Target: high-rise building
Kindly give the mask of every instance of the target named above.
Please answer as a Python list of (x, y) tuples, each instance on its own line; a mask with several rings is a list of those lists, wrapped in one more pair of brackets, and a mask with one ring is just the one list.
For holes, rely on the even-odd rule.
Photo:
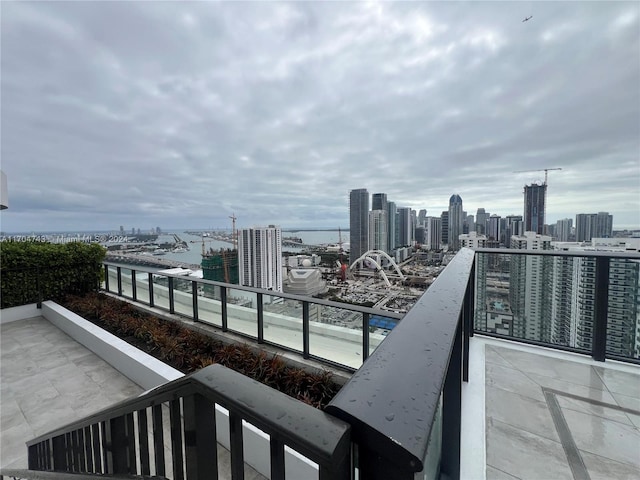
[(442, 222), (441, 218), (437, 217), (426, 217), (425, 220), (426, 229), (425, 236), (425, 245), (428, 250), (436, 250), (440, 249), (442, 234)]
[(607, 212), (600, 212), (596, 214), (576, 214), (576, 242), (590, 241), (593, 238), (608, 238), (612, 237), (612, 225), (613, 217)]
[(575, 234), (577, 242), (590, 241), (593, 236), (594, 218), (596, 214), (576, 214), (576, 229)]
[(510, 240), (513, 235), (521, 235), (524, 233), (523, 226), (523, 219), (521, 215), (508, 215), (505, 219), (505, 226), (504, 233), (505, 240), (503, 244), (508, 247), (510, 244)]
[(374, 210), (386, 210), (388, 201), (387, 200), (387, 194), (385, 193), (376, 193), (372, 194), (372, 204), (371, 209)]
[(449, 212), (444, 210), (441, 214), (441, 238), (442, 244), (449, 245)]
[(489, 218), (487, 230), (487, 239), (496, 241), (500, 240), (501, 233), (500, 224), (501, 217), (494, 214)]
[(415, 228), (415, 240), (417, 244), (424, 245), (426, 241), (426, 229), (424, 226), (420, 225)]
[(449, 205), (448, 228), (449, 243), (450, 249), (457, 250), (459, 249), (459, 237), (463, 232), (463, 225), (464, 221), (462, 200), (460, 196), (455, 194), (450, 197)]
[(533, 184), (524, 186), (524, 232), (534, 232), (538, 234), (544, 234), (545, 215), (546, 195), (547, 184), (539, 185)]
[(427, 214), (427, 210), (425, 209), (421, 209), (418, 214), (418, 225), (423, 226), (425, 225), (425, 221)]
[(485, 212), (485, 208), (478, 208), (476, 215), (476, 229), (477, 233), (482, 234), (487, 234), (487, 224), (490, 217), (490, 212)]
[(464, 248), (465, 247), (474, 249), (477, 248), (482, 248), (486, 246), (487, 238), (485, 235), (479, 235), (474, 231), (467, 234), (461, 234), (459, 237), (460, 248)]
[[(239, 284), (239, 272), (238, 251), (234, 249), (221, 249), (217, 251), (211, 250), (202, 255), (201, 265), (203, 272), (203, 279), (235, 284)], [(205, 290), (213, 291), (214, 287), (206, 284)]]
[(573, 220), (569, 218), (565, 218), (557, 221), (556, 226), (555, 237), (555, 241), (566, 242), (570, 241), (571, 236), (571, 232), (573, 225)]
[(365, 189), (355, 189), (350, 191), (350, 258), (352, 263), (368, 250), (369, 240), (368, 242), (369, 227), (368, 223), (369, 217), (369, 192)]
[(382, 210), (373, 210), (369, 212), (369, 249), (381, 250), (387, 252), (388, 248), (387, 247), (388, 234), (387, 229), (388, 225), (387, 214), (387, 209)]
[(475, 220), (473, 215), (465, 215), (465, 220), (463, 229), (463, 233), (467, 233), (476, 232), (475, 221)]
[(592, 238), (611, 238), (613, 235), (613, 216), (607, 212), (599, 212), (596, 214), (595, 225), (595, 230)]
[[(552, 300), (553, 257), (547, 256), (522, 255), (513, 255), (510, 261), (510, 274), (509, 297), (511, 309), (513, 316), (513, 335), (521, 338), (546, 342), (550, 342), (552, 323)], [(551, 250), (551, 237), (542, 235), (527, 231), (522, 236), (511, 236), (511, 249), (539, 250)]]
[(413, 237), (413, 227), (411, 215), (411, 209), (407, 207), (401, 207), (397, 209), (399, 222), (398, 223), (399, 230), (398, 241), (398, 247), (407, 246), (411, 246)]
[(271, 225), (267, 227), (259, 227), (240, 229), (238, 233), (238, 246), (239, 280), (241, 285), (283, 292), (282, 263), (282, 234), (280, 228)]
[(395, 202), (388, 201), (387, 205), (388, 237), (387, 245), (388, 247), (388, 253), (392, 252), (396, 248), (397, 224), (397, 208)]

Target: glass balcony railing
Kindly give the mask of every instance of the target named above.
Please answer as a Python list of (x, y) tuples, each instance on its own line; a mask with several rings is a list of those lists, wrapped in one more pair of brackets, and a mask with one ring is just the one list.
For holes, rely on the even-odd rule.
[(640, 359), (640, 342), (635, 332), (640, 321), (638, 294), (640, 290), (640, 256), (636, 254), (599, 252), (537, 251), (479, 249), (476, 258), (474, 327), (476, 332), (516, 339), (523, 341), (592, 355), (601, 361), (606, 357), (621, 359)]
[(268, 343), (337, 365), (353, 370), (359, 368), (363, 362), (381, 343), (401, 318), (401, 314), (369, 308), (241, 286), (182, 276), (159, 274), (139, 266), (136, 270), (113, 263), (104, 262), (105, 276), (104, 289), (109, 292), (151, 306), (254, 339), (261, 343)]

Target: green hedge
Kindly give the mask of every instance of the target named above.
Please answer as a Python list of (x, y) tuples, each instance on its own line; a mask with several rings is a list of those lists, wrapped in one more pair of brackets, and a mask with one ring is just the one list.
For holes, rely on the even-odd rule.
[(77, 242), (62, 244), (54, 244), (43, 242), (1, 242), (0, 247), (0, 290), (1, 308), (17, 306), (52, 299), (57, 300), (70, 293), (80, 294), (96, 290), (102, 278), (102, 262), (107, 251), (99, 245)]

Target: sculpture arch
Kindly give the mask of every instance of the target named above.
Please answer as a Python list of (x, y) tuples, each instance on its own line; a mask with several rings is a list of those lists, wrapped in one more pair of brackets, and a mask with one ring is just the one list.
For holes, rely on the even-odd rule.
[[(349, 267), (348, 271), (350, 274), (355, 265), (359, 262), (365, 259), (370, 255), (374, 254), (383, 256), (388, 259), (391, 265), (395, 270), (403, 282), (407, 279), (402, 273), (400, 269), (394, 259), (385, 252), (381, 250), (372, 249), (366, 252), (353, 262)], [(371, 258), (368, 259), (376, 266), (376, 271), (380, 273), (388, 287), (390, 283), (386, 274), (380, 265), (376, 261)]]

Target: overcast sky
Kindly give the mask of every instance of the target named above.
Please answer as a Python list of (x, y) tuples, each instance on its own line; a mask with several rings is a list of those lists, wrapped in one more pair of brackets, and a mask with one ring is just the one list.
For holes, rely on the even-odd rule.
[(468, 213), (475, 214), (478, 207), (502, 215), (523, 213), (523, 184), (544, 179), (544, 172), (517, 173), (513, 171), (562, 167), (549, 173), (547, 224), (580, 213), (608, 211), (614, 215), (614, 228), (640, 227), (640, 2), (357, 3), (327, 2), (282, 3), (52, 2), (2, 2), (1, 7), (1, 167), (8, 177), (10, 208), (0, 214), (3, 232), (135, 228), (231, 227), (228, 216), (235, 212), (239, 226), (274, 223), (285, 226), (348, 227), (348, 191), (357, 187), (387, 194), (394, 202), (439, 216), (453, 193), (459, 194)]

